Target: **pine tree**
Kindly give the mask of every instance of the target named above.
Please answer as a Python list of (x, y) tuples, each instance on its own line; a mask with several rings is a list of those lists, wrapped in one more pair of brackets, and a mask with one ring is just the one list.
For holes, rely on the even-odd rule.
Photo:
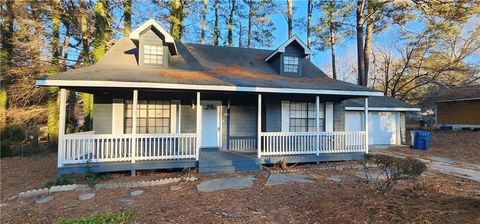
[(336, 44), (344, 38), (350, 36), (351, 31), (348, 26), (344, 25), (349, 17), (352, 9), (354, 5), (350, 3), (346, 2), (337, 1), (331, 0), (321, 0), (319, 6), (322, 12), (321, 16), (319, 18), (319, 22), (317, 27), (315, 30), (315, 34), (318, 38), (316, 44), (320, 50), (324, 50), (330, 48), (331, 54), (332, 78), (337, 79), (336, 58)]

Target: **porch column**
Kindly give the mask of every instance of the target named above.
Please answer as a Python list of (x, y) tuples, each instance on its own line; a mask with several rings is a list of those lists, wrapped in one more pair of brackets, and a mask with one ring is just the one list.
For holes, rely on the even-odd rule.
[(63, 167), (63, 162), (65, 146), (64, 141), (65, 130), (66, 110), (66, 98), (67, 92), (66, 94), (66, 89), (62, 88), (60, 90), (60, 96), (59, 117), (59, 124), (58, 145), (58, 155), (57, 167)]
[(137, 127), (138, 105), (138, 90), (133, 90), (133, 95), (132, 114), (132, 157), (131, 162), (134, 163), (136, 162), (137, 151), (136, 150), (137, 144), (137, 140), (136, 136), (137, 132)]
[(202, 122), (201, 109), (201, 105), (200, 100), (201, 102), (200, 92), (197, 92), (196, 97), (196, 149), (195, 147), (196, 153), (196, 161), (199, 161), (199, 156), (201, 137), (201, 126)]
[(364, 121), (365, 139), (365, 152), (368, 153), (369, 149), (368, 139), (369, 139), (368, 135), (369, 129), (368, 131), (369, 122), (368, 117), (369, 119), (368, 110), (368, 98), (367, 96), (364, 100)]
[(258, 111), (257, 118), (257, 157), (260, 158), (261, 158), (261, 133), (262, 115), (261, 109), (262, 107), (262, 95), (260, 94), (258, 94), (258, 104), (257, 113)]
[(316, 155), (319, 156), (320, 144), (320, 132), (319, 127), (320, 129), (320, 121), (319, 117), (320, 109), (319, 96), (316, 96)]

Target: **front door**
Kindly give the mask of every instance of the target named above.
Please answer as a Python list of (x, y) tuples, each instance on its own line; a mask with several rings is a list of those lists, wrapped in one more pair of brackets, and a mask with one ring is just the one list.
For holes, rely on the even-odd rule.
[(220, 147), (219, 140), (219, 135), (220, 131), (219, 112), (221, 105), (221, 101), (201, 101), (202, 109), (202, 122), (201, 135), (201, 139), (200, 148), (216, 148)]

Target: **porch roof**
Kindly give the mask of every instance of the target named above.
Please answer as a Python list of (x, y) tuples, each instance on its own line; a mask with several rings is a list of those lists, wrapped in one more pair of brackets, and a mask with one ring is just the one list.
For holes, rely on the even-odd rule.
[(37, 80), (37, 86), (106, 87), (155, 88), (172, 89), (211, 90), (259, 92), (299, 93), (310, 94), (327, 94), (365, 96), (382, 96), (383, 94), (368, 88), (336, 80), (330, 78), (306, 58), (303, 63), (303, 76), (297, 77), (279, 75), (269, 63), (263, 60), (273, 51), (268, 50), (214, 46), (208, 45), (176, 43), (178, 54), (171, 57), (171, 61), (168, 68), (155, 68), (138, 65), (137, 46), (130, 38), (122, 38), (113, 46), (97, 64), (60, 73)]
[[(391, 97), (385, 96), (375, 96), (369, 97), (368, 104), (369, 110), (386, 111), (420, 111), (420, 108), (416, 107), (412, 105)], [(346, 110), (363, 110), (365, 103), (363, 99), (356, 98), (350, 99), (345, 101)]]

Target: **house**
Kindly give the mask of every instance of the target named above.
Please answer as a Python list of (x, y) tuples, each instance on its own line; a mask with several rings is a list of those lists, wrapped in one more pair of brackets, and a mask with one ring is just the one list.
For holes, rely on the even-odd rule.
[(473, 85), (471, 86), (466, 86), (449, 89), (443, 91), (434, 99), (435, 109), (435, 126), (438, 128), (450, 128), (456, 130), (465, 128), (470, 129), (480, 128), (480, 117), (479, 113), (480, 109), (480, 85)]
[[(377, 115), (369, 113), (369, 97), (383, 97), (382, 93), (360, 86), (331, 79), (309, 61), (311, 51), (297, 36), (293, 36), (275, 50), (236, 48), (183, 43), (177, 42), (154, 20), (150, 20), (125, 37), (121, 39), (94, 65), (64, 72), (37, 80), (36, 85), (43, 87), (54, 86), (60, 88), (60, 117), (58, 163), (59, 174), (84, 171), (86, 164), (97, 172), (129, 170), (154, 169), (197, 167), (201, 173), (217, 173), (246, 170), (261, 170), (261, 164), (271, 164), (285, 159), (288, 163), (350, 160), (361, 159), (368, 150), (369, 132), (369, 126), (359, 120), (368, 121), (370, 116), (377, 120)], [(66, 90), (90, 93), (94, 95), (93, 130), (89, 132), (65, 134)], [(347, 111), (345, 106), (349, 100), (359, 101)], [(374, 104), (380, 111), (384, 106)], [(349, 116), (351, 110), (356, 117)]]
[[(415, 107), (399, 100), (386, 96), (375, 96), (369, 97), (368, 104), (369, 115), (368, 116), (369, 122), (368, 132), (369, 130), (368, 139), (369, 145), (379, 145), (383, 146), (387, 145), (401, 145), (406, 144), (406, 112), (421, 112), (420, 108)], [(345, 131), (361, 131), (364, 127), (364, 101), (360, 99), (350, 99), (345, 101)]]

